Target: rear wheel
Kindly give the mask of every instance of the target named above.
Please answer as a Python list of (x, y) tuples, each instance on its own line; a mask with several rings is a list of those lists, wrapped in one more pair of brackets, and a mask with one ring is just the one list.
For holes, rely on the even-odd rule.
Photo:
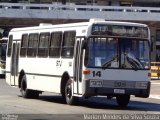
[(117, 102), (120, 107), (126, 107), (128, 104), (130, 100), (130, 95), (117, 95), (116, 98)]
[(65, 87), (65, 99), (67, 104), (71, 105), (75, 104), (75, 103), (78, 98), (74, 97), (72, 94), (72, 84), (71, 86), (72, 81), (70, 80), (68, 80)]
[(23, 98), (38, 98), (39, 96), (39, 92), (37, 91), (27, 89), (26, 75), (25, 74), (22, 78), (21, 83), (20, 91)]

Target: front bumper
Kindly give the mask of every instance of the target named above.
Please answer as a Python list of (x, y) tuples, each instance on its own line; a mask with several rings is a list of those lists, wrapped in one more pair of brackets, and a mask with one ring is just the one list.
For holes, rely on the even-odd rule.
[[(103, 95), (107, 96), (108, 95), (115, 96), (120, 94), (131, 95), (135, 95), (137, 97), (145, 97), (143, 98), (149, 97), (150, 91), (150, 82), (148, 82), (147, 81), (146, 86), (142, 87), (143, 88), (137, 87), (137, 82), (135, 81), (126, 81), (125, 83), (127, 84), (121, 84), (120, 86), (116, 86), (115, 83), (118, 81), (112, 81), (107, 83), (107, 82), (102, 84), (102, 85), (98, 83), (98, 86), (91, 86), (90, 80), (86, 80), (83, 85), (85, 86), (82, 88), (86, 88), (84, 89), (83, 90), (83, 96), (90, 96)], [(122, 83), (124, 83), (124, 82), (123, 80)]]

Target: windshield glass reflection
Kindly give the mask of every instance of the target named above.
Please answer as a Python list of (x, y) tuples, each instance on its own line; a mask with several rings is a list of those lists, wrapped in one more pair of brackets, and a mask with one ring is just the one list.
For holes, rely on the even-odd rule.
[(149, 46), (148, 41), (144, 40), (127, 38), (102, 38), (98, 37), (94, 38), (95, 37), (88, 39), (88, 46), (86, 52), (86, 57), (85, 64), (90, 67), (94, 67), (111, 68), (118, 68), (137, 69), (149, 69)]

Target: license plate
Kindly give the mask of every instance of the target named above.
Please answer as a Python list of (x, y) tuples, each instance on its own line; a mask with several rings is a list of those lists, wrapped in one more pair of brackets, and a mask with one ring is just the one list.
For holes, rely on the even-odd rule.
[(125, 94), (125, 90), (123, 89), (114, 89), (114, 93), (123, 94)]

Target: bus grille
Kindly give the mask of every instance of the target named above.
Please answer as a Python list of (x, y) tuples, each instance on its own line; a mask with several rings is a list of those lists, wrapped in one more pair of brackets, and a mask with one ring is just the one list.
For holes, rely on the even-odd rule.
[(136, 88), (136, 81), (115, 81), (107, 80), (103, 80), (103, 87), (112, 88)]

